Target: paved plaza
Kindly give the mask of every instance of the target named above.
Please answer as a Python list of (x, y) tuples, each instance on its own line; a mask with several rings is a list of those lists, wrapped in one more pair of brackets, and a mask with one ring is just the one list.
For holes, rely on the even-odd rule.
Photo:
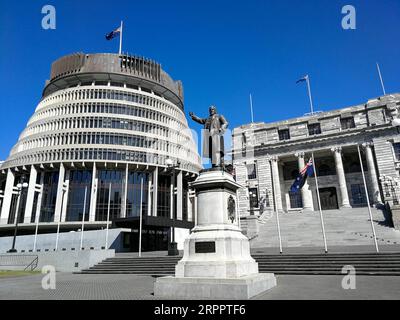
[[(39, 274), (30, 276), (0, 279), (0, 299), (21, 300), (143, 300), (155, 300), (153, 293), (153, 285), (156, 278), (149, 276), (123, 275), (87, 275), (64, 273), (56, 273), (56, 290), (44, 290), (40, 284), (44, 275)], [(347, 300), (394, 299), (400, 299), (400, 277), (364, 276), (356, 276), (356, 290), (343, 290), (341, 284), (343, 276), (307, 276), (277, 275), (278, 286), (265, 293), (254, 298), (256, 300), (334, 300), (343, 299)]]

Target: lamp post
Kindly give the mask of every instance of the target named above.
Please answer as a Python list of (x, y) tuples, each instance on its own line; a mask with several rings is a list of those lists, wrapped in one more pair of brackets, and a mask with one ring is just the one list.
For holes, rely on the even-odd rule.
[(18, 193), (17, 196), (18, 206), (16, 212), (16, 221), (15, 225), (14, 234), (13, 240), (12, 247), (8, 252), (9, 253), (16, 253), (17, 251), (15, 248), (16, 239), (18, 230), (18, 224), (20, 216), (21, 206), (21, 195), (23, 194), (23, 190), (27, 188), (28, 187), (28, 183), (26, 181), (26, 176), (24, 175), (23, 174), (20, 181), (21, 182), (17, 184)]
[(180, 167), (180, 163), (179, 161), (174, 166), (173, 160), (169, 158), (165, 160), (168, 168), (172, 173), (172, 191), (171, 189), (172, 195), (171, 199), (172, 217), (171, 238), (171, 240), (168, 245), (168, 256), (174, 256), (179, 255), (179, 250), (178, 252), (177, 244), (175, 241), (175, 216), (174, 203), (175, 187), (175, 183), (176, 169)]

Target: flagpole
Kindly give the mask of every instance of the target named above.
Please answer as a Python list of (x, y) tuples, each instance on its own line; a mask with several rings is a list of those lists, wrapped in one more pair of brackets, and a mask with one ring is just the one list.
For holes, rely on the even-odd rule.
[(123, 21), (121, 21), (120, 32), (120, 40), (119, 51), (119, 55), (123, 54), (122, 53), (122, 48), (123, 32)]
[(377, 68), (381, 84), (384, 95), (386, 95), (386, 92), (382, 76), (380, 68), (378, 63), (376, 63)]
[(359, 145), (357, 143), (357, 147), (359, 158), (363, 180), (365, 190), (367, 201), (369, 213), (371, 224), (374, 240), (376, 251), (378, 254), (379, 252), (379, 248), (378, 246), (376, 234), (373, 222), (373, 220), (370, 203), (367, 186), (365, 176), (360, 149)]
[(142, 237), (142, 226), (143, 222), (142, 211), (143, 191), (143, 177), (141, 177), (141, 181), (140, 204), (140, 213), (139, 211), (140, 218), (139, 235), (139, 257), (141, 257)]
[(325, 253), (328, 253), (328, 250), (326, 236), (324, 224), (324, 222), (322, 210), (320, 197), (319, 192), (318, 179), (317, 174), (316, 165), (314, 157), (314, 153), (312, 151), (312, 159), (313, 163), (315, 180), (316, 186), (316, 190), (318, 203), (320, 216), (322, 231), (323, 235), (323, 239), (324, 243)]
[(251, 122), (254, 123), (254, 118), (253, 109), (252, 94), (250, 94), (250, 101), (251, 115)]
[(310, 102), (311, 114), (312, 115), (314, 114), (314, 110), (312, 97), (311, 90), (311, 89), (309, 77), (307, 74), (306, 79), (307, 85), (309, 98)]
[(276, 217), (277, 226), (279, 245), (279, 249), (281, 254), (283, 253), (282, 242), (280, 227), (279, 214), (277, 206), (277, 201), (275, 189), (274, 184), (274, 179), (272, 169), (272, 161), (270, 160), (271, 175), (271, 179), (272, 183), (271, 182), (274, 201), (274, 202)]

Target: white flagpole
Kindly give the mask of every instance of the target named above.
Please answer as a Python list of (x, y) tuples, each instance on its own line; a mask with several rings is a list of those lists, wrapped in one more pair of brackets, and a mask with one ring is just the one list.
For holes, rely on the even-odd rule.
[(64, 186), (62, 186), (62, 192), (61, 211), (60, 216), (58, 220), (57, 227), (57, 231), (56, 240), (55, 251), (59, 250), (58, 249), (59, 238), (60, 226), (61, 221), (62, 217), (63, 209), (64, 193), (65, 193)]
[(272, 181), (272, 190), (273, 194), (274, 202), (276, 217), (277, 227), (279, 243), (279, 249), (281, 254), (283, 253), (282, 242), (280, 227), (279, 213), (278, 211), (277, 204), (276, 191), (275, 193), (274, 181), (272, 171), (272, 161), (270, 160), (271, 173)]
[(251, 122), (254, 123), (254, 120), (253, 107), (252, 94), (250, 94), (250, 100), (251, 116)]
[(312, 97), (310, 83), (309, 77), (307, 74), (306, 79), (307, 84), (309, 99), (310, 101), (311, 115), (315, 114), (314, 113), (314, 109)]
[(108, 243), (109, 229), (109, 225), (110, 209), (111, 193), (111, 183), (110, 181), (109, 188), (109, 193), (108, 202), (107, 217), (106, 234), (106, 240), (105, 249), (108, 250)]
[(82, 222), (81, 231), (81, 235), (80, 250), (82, 250), (83, 246), (83, 235), (84, 231), (85, 217), (86, 206), (87, 192), (87, 186), (85, 187), (84, 200), (83, 213)]
[(379, 253), (379, 248), (378, 246), (376, 234), (373, 222), (373, 220), (370, 203), (367, 186), (365, 176), (360, 149), (359, 145), (357, 143), (357, 146), (359, 158), (363, 180), (368, 207), (371, 224), (374, 240), (375, 244), (376, 252)]
[(120, 30), (120, 40), (119, 51), (119, 55), (123, 54), (122, 53), (122, 48), (123, 32), (123, 21), (121, 21)]
[(380, 68), (378, 63), (376, 63), (377, 68), (381, 84), (384, 95), (386, 95), (386, 92), (382, 76)]
[(143, 219), (142, 214), (142, 209), (143, 191), (143, 177), (141, 177), (141, 182), (140, 199), (140, 208), (139, 217), (140, 221), (139, 232), (139, 257), (141, 257), (142, 238), (142, 222)]
[(321, 204), (319, 192), (318, 180), (315, 160), (314, 158), (314, 154), (312, 151), (312, 157), (314, 172), (316, 186), (316, 190), (318, 202), (320, 217), (324, 243), (325, 253), (328, 253), (328, 250), (326, 236), (323, 216)]

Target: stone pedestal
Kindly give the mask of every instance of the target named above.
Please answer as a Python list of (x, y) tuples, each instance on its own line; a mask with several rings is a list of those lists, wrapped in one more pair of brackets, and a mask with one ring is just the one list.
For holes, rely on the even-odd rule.
[(391, 208), (392, 215), (392, 219), (394, 226), (395, 229), (400, 231), (400, 206), (398, 205), (393, 205)]
[(201, 172), (199, 177), (192, 185), (196, 192), (197, 200), (198, 223), (190, 235), (185, 241), (183, 258), (177, 264), (175, 270), (175, 277), (158, 278), (155, 283), (154, 294), (158, 297), (200, 299), (248, 299), (276, 286), (276, 277), (272, 274), (258, 274), (258, 263), (250, 256), (250, 247), (248, 238), (243, 235), (238, 225), (238, 219), (236, 191), (240, 186), (236, 183), (231, 175), (221, 170), (212, 169)]

